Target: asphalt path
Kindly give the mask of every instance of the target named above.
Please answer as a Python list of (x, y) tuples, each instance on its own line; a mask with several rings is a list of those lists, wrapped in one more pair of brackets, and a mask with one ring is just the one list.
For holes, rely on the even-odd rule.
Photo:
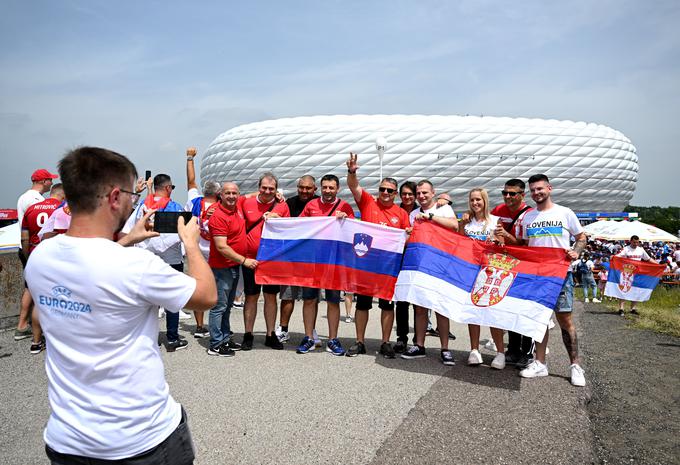
[[(465, 464), (593, 463), (593, 439), (586, 407), (590, 394), (590, 383), (584, 388), (572, 387), (569, 381), (569, 363), (557, 328), (552, 329), (549, 360), (550, 377), (525, 381), (510, 365), (501, 371), (488, 368), (494, 354), (483, 349), (484, 366), (466, 367), (469, 344), (465, 325), (451, 324), (457, 339), (451, 342), (457, 364), (451, 368), (439, 362), (438, 338), (427, 337), (428, 357), (420, 360), (386, 359), (376, 353), (380, 344), (379, 311), (372, 310), (367, 333), (368, 354), (353, 358), (332, 356), (321, 349), (305, 355), (295, 354), (295, 347), (302, 336), (301, 303), (297, 303), (291, 324), (292, 339), (281, 352), (264, 347), (264, 324), (260, 310), (256, 324), (255, 347), (251, 352), (238, 352), (234, 358), (211, 357), (206, 354), (207, 339), (193, 339), (193, 319), (180, 321), (180, 334), (190, 340), (188, 349), (169, 354), (161, 350), (171, 394), (186, 407), (197, 452), (197, 464), (239, 463), (244, 464), (306, 463), (381, 464), (405, 463), (434, 464), (448, 463)], [(29, 339), (15, 342), (11, 331), (0, 332), (0, 409), (4, 427), (0, 439), (2, 464), (47, 464), (41, 434), (49, 414), (44, 356), (29, 354)], [(354, 341), (354, 323), (340, 322), (340, 340), (346, 348)], [(325, 304), (321, 303), (317, 327), (323, 340), (327, 334)], [(243, 326), (242, 313), (234, 310), (231, 322), (239, 341)], [(577, 323), (584, 307), (575, 303)], [(489, 337), (488, 329), (482, 329), (482, 339)], [(159, 319), (160, 327), (164, 331), (164, 319)]]

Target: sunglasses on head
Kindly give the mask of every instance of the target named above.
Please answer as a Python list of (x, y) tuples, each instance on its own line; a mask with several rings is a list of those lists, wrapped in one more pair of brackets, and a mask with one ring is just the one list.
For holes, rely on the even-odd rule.
[(507, 196), (514, 197), (518, 195), (523, 194), (523, 192), (514, 192), (503, 190), (501, 192), (503, 196)]
[(379, 187), (379, 191), (382, 192), (386, 192), (390, 194), (392, 194), (396, 192), (396, 189), (384, 187)]

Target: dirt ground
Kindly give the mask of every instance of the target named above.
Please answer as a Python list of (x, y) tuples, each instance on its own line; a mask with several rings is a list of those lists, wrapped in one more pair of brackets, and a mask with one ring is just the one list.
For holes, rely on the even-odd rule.
[(603, 305), (587, 304), (585, 310), (581, 315), (582, 335), (580, 345), (585, 361), (591, 392), (591, 400), (588, 406), (594, 440), (593, 450), (600, 463), (680, 464), (680, 339), (651, 332), (629, 328), (626, 319), (607, 311)]

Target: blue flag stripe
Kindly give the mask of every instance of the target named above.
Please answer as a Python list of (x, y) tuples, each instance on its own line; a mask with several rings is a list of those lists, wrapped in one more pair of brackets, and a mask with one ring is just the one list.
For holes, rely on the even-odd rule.
[[(659, 282), (659, 278), (657, 277), (646, 275), (636, 274), (633, 279), (632, 287), (640, 288), (649, 289), (653, 290)], [(620, 279), (621, 271), (616, 269), (611, 268), (609, 272), (608, 277), (608, 282), (619, 283)]]
[[(475, 265), (423, 243), (410, 243), (407, 247), (402, 266), (402, 270), (418, 271), (430, 275), (462, 289), (467, 292), (471, 292), (478, 274), (481, 269), (481, 265)], [(549, 308), (554, 307), (565, 280), (558, 278), (518, 273), (506, 295), (516, 298), (536, 302)]]
[(278, 261), (297, 263), (313, 263), (343, 266), (369, 272), (397, 277), (400, 268), (401, 254), (374, 248), (369, 249), (368, 253), (362, 257), (358, 257), (354, 252), (353, 245), (342, 241), (308, 239), (299, 240), (262, 238), (258, 249), (257, 260)]

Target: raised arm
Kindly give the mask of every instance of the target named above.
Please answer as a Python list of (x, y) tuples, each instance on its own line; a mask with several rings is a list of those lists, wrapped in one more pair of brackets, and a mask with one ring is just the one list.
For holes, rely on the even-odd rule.
[(194, 158), (196, 155), (197, 151), (195, 147), (190, 147), (186, 149), (187, 162), (186, 166), (187, 182), (187, 190), (193, 189), (197, 189), (198, 187), (196, 183), (195, 171), (194, 162)]
[(347, 184), (353, 195), (356, 203), (359, 204), (361, 196), (363, 191), (361, 187), (356, 173), (359, 167), (357, 161), (358, 155), (350, 151), (349, 159), (346, 162), (348, 170), (347, 180)]

